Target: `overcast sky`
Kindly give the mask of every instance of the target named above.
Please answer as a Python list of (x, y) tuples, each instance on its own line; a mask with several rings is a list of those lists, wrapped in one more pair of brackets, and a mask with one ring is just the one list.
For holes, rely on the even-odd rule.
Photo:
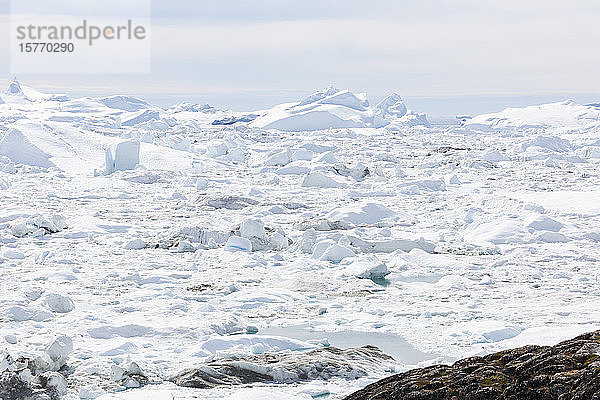
[[(209, 103), (236, 110), (265, 108), (281, 102), (289, 102), (330, 84), (357, 92), (367, 92), (372, 103), (393, 91), (404, 97), (409, 107), (436, 116), (499, 110), (505, 107), (570, 98), (583, 102), (600, 101), (600, 45), (600, 3), (596, 0), (546, 1), (530, 0), (427, 0), (413, 1), (391, 0), (209, 0), (153, 0), (152, 5), (152, 73), (148, 75), (19, 75), (23, 84), (47, 91), (92, 95), (122, 93), (136, 95), (164, 105), (184, 100)], [(10, 78), (9, 40), (0, 40), (0, 77)], [(0, 32), (8, 39), (9, 1), (0, 0)]]

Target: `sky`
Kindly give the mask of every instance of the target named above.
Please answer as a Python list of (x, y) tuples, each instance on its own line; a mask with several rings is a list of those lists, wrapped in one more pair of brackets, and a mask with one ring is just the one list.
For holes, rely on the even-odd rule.
[[(498, 111), (508, 107), (571, 99), (583, 103), (600, 101), (600, 52), (597, 47), (600, 42), (600, 3), (596, 0), (546, 1), (532, 0), (426, 0), (414, 1), (392, 0), (209, 0), (152, 0), (152, 39), (151, 74), (87, 74), (18, 75), (20, 82), (42, 91), (78, 95), (128, 94), (138, 96), (160, 105), (168, 105), (183, 101), (206, 103), (234, 110), (254, 110), (296, 100), (330, 84), (356, 92), (366, 92), (372, 104), (392, 92), (400, 94), (410, 108), (436, 117)], [(0, 40), (0, 85), (5, 85), (11, 77), (8, 40)], [(9, 36), (10, 6), (8, 0), (0, 0), (0, 35)], [(98, 1), (79, 0), (80, 7), (92, 7), (98, 12)], [(55, 0), (46, 0), (50, 11)]]

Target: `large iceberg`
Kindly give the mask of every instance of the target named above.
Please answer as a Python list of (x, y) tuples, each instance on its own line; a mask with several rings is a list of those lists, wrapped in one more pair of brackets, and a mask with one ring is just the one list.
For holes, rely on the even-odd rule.
[(21, 86), (16, 77), (11, 80), (5, 93), (4, 101), (11, 103), (35, 102), (40, 101), (57, 101), (62, 102), (70, 99), (65, 95), (49, 94), (45, 94), (26, 86)]
[(20, 84), (16, 78), (12, 78), (14, 79), (9, 83), (6, 93), (9, 95), (23, 95), (23, 92), (21, 88)]
[(560, 128), (575, 129), (588, 127), (600, 123), (600, 106), (594, 105), (581, 105), (571, 100), (566, 101), (519, 108), (508, 108), (498, 113), (482, 114), (464, 122), (465, 127), (482, 130), (505, 129), (529, 129)]
[(316, 92), (297, 103), (279, 105), (273, 108), (253, 122), (253, 126), (265, 129), (274, 129), (288, 131), (308, 131), (332, 128), (360, 128), (385, 126), (387, 122), (377, 117), (370, 106), (365, 94), (355, 94), (347, 90), (339, 90), (330, 85), (326, 90)]
[(402, 98), (396, 93), (392, 93), (375, 106), (375, 112), (379, 115), (386, 119), (393, 118), (400, 118), (404, 116), (407, 112), (407, 108)]
[(430, 124), (425, 114), (416, 112), (411, 110), (408, 110), (402, 98), (397, 93), (392, 93), (375, 106), (375, 112), (377, 117), (389, 123), (385, 124), (387, 129), (392, 130), (402, 130), (400, 129), (416, 126), (421, 126), (430, 127)]

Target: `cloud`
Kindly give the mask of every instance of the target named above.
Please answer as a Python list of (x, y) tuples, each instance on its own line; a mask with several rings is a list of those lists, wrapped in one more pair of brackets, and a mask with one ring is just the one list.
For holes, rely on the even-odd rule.
[(589, 0), (558, 1), (522, 0), (423, 0), (418, 2), (397, 0), (305, 0), (296, 2), (276, 0), (223, 1), (154, 0), (152, 38), (153, 57), (152, 76), (91, 76), (83, 78), (68, 75), (44, 78), (43, 83), (103, 87), (118, 87), (133, 93), (232, 95), (232, 108), (245, 95), (250, 103), (253, 96), (272, 97), (274, 102), (293, 100), (299, 91), (307, 92), (330, 83), (357, 91), (368, 91), (372, 99), (394, 90), (405, 96), (450, 96), (501, 93), (523, 94), (591, 91), (600, 86), (600, 76), (596, 71), (600, 56), (596, 50), (600, 37), (597, 25), (600, 3)]
[(283, 78), (293, 85), (311, 75), (317, 79), (328, 76), (344, 80), (352, 76), (370, 85), (385, 76), (387, 83), (399, 84), (413, 94), (476, 93), (501, 90), (580, 89), (600, 82), (593, 66), (600, 62), (600, 54), (592, 50), (600, 38), (594, 14), (574, 11), (567, 16), (558, 14), (531, 17), (527, 19), (501, 19), (489, 14), (481, 15), (478, 11), (463, 15), (460, 22), (451, 18), (441, 19), (435, 22), (419, 20), (400, 24), (388, 21), (361, 19), (302, 20), (281, 22), (235, 23), (203, 25), (155, 25), (153, 29), (153, 48), (157, 63), (167, 66), (173, 60), (182, 60), (200, 76), (208, 77), (212, 83), (239, 85), (244, 78), (260, 85), (269, 85), (264, 76), (270, 76), (276, 88)]

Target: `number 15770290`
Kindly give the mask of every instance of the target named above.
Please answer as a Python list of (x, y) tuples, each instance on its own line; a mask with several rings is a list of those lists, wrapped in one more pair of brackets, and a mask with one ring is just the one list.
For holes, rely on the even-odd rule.
[(27, 43), (19, 43), (20, 52), (25, 53), (63, 53), (67, 52), (72, 53), (74, 50), (74, 43), (61, 43), (39, 42), (29, 42)]

